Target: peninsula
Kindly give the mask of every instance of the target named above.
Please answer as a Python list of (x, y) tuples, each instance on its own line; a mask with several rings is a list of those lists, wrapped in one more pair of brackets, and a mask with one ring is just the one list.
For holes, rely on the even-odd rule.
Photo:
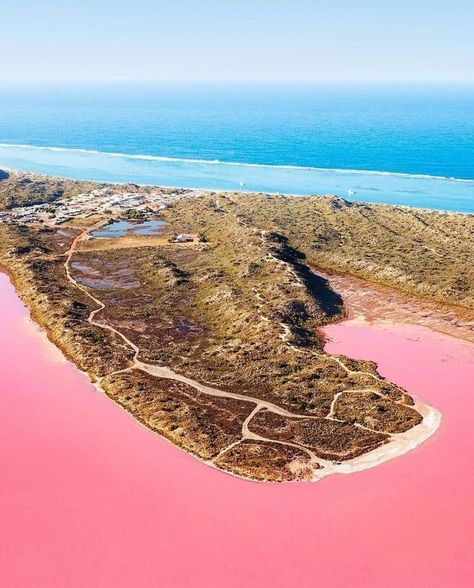
[(239, 477), (261, 481), (317, 480), (331, 473), (358, 471), (407, 452), (432, 434), (439, 424), (439, 413), (378, 375), (375, 364), (325, 352), (320, 327), (347, 316), (344, 295), (368, 289), (375, 300), (396, 298), (401, 309), (405, 300), (412, 300), (410, 320), (430, 319), (440, 330), (453, 330), (466, 339), (474, 338), (474, 216), (350, 202), (331, 196), (295, 198), (255, 194), (222, 193), (71, 181), (4, 170), (0, 175), (0, 265), (8, 271), (18, 292), (48, 336), (105, 393), (147, 427), (209, 465)]

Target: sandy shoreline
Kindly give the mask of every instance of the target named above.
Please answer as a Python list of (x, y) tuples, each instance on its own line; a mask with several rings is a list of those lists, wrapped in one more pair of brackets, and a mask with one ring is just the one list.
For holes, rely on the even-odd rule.
[[(142, 188), (154, 188), (168, 190), (184, 191), (195, 196), (203, 194), (229, 194), (260, 195), (264, 196), (305, 198), (320, 197), (333, 197), (345, 199), (355, 204), (359, 203), (378, 206), (411, 210), (417, 210), (428, 213), (455, 216), (474, 216), (474, 211), (462, 211), (416, 205), (358, 199), (347, 199), (347, 194), (339, 195), (331, 191), (324, 191), (320, 193), (298, 193), (294, 191), (277, 191), (257, 189), (244, 189), (240, 186), (221, 188), (193, 186), (184, 186), (177, 184), (173, 184), (150, 182), (122, 181), (73, 177), (65, 175), (35, 172), (12, 168), (0, 164), (0, 169), (15, 174), (26, 174), (35, 178), (46, 180), (53, 178), (66, 181), (95, 183), (110, 186), (126, 186), (132, 184)], [(388, 176), (413, 177), (409, 174), (399, 174), (388, 172), (373, 172), (361, 170), (337, 170), (322, 168), (299, 168), (324, 172), (337, 172)], [(443, 181), (453, 181), (461, 183), (474, 183), (474, 180), (469, 180), (432, 176), (433, 179)], [(427, 179), (431, 176), (413, 175), (415, 179)], [(282, 169), (293, 169), (290, 165), (288, 168), (282, 165)], [(266, 167), (258, 164), (255, 167)], [(255, 164), (246, 164), (251, 167)]]
[(425, 403), (418, 398), (414, 398), (415, 402), (414, 408), (422, 414), (423, 418), (422, 422), (406, 432), (394, 435), (389, 442), (373, 450), (351, 460), (348, 460), (335, 467), (334, 471), (321, 470), (319, 476), (317, 470), (315, 473), (315, 481), (323, 478), (331, 474), (350, 474), (363, 471), (372, 468), (399, 457), (415, 449), (434, 435), (440, 426), (442, 418), (441, 412)]
[[(386, 443), (375, 449), (355, 458), (338, 463), (334, 463), (318, 458), (319, 462), (324, 464), (323, 469), (313, 469), (312, 481), (318, 481), (332, 474), (349, 474), (369, 469), (400, 456), (414, 449), (425, 441), (435, 433), (441, 423), (441, 415), (439, 411), (414, 397), (415, 403), (414, 407), (424, 417), (422, 422), (404, 433), (391, 434), (391, 439)], [(229, 472), (222, 472), (216, 465), (178, 447), (169, 440), (152, 429), (135, 415), (131, 415), (128, 410), (108, 395), (98, 382), (92, 381), (88, 373), (83, 371), (56, 346), (49, 338), (47, 331), (36, 323), (31, 315), (28, 307), (26, 307), (28, 311), (28, 323), (41, 337), (46, 345), (51, 346), (51, 355), (55, 360), (71, 363), (79, 372), (85, 376), (98, 391), (112, 401), (138, 423), (177, 449), (185, 452), (205, 465), (231, 476), (248, 482), (269, 483), (268, 481), (249, 480), (248, 478)], [(215, 390), (189, 379), (185, 376), (177, 374), (165, 367), (155, 366), (149, 366), (156, 376), (184, 382), (203, 393), (224, 397), (234, 397), (245, 398), (245, 396), (225, 393), (219, 390)], [(263, 401), (249, 398), (249, 402), (255, 402), (257, 406), (269, 404)], [(20, 298), (13, 281), (8, 272), (2, 270), (9, 278), (15, 291)], [(349, 320), (344, 320), (333, 324), (342, 325), (352, 322)], [(148, 367), (143, 364), (146, 372)]]
[[(403, 325), (394, 329), (337, 325), (326, 326), (333, 352), (375, 358), (387, 380), (398, 381), (416, 396), (427, 392), (429, 401), (443, 412), (443, 425), (434, 438), (398, 460), (391, 460), (358, 476), (329, 476), (318, 484), (241, 484), (229, 475), (207, 468), (148, 430), (93, 388), (71, 362), (58, 362), (37, 352), (44, 341), (36, 330), (18, 331), (18, 320), (26, 321), (26, 312), (9, 284), (4, 298), (2, 335), (6, 353), (2, 355), (5, 415), (0, 456), (5, 497), (2, 503), (3, 539), (0, 554), (3, 578), (11, 585), (63, 586), (68, 583), (82, 588), (100, 580), (104, 585), (127, 586), (159, 581), (164, 585), (192, 586), (197, 572), (208, 585), (225, 585), (232, 573), (231, 586), (258, 585), (284, 586), (308, 582), (335, 588), (347, 584), (358, 587), (370, 586), (443, 587), (448, 577), (465, 586), (472, 577), (472, 559), (469, 546), (474, 538), (470, 465), (474, 457), (471, 435), (473, 346), (443, 335), (431, 336), (429, 330)], [(229, 547), (230, 557), (216, 559), (211, 567), (208, 563), (223, 544)], [(440, 548), (448, 535), (451, 542), (451, 557), (439, 557)], [(241, 567), (241, 560), (253, 561), (258, 553), (256, 568)], [(419, 566), (427, 557), (433, 565)], [(310, 565), (316, 555), (321, 565)]]

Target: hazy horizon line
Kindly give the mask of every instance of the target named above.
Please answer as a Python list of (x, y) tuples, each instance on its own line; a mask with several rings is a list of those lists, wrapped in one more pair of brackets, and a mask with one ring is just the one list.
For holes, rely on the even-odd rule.
[(12, 79), (0, 79), (0, 85), (13, 84), (56, 84), (60, 83), (71, 84), (159, 84), (163, 83), (170, 84), (284, 84), (292, 85), (303, 84), (375, 84), (454, 84), (474, 85), (474, 79), (446, 78), (413, 78), (381, 79), (377, 78), (343, 79), (324, 78), (316, 79), (244, 79), (209, 79), (205, 78), (199, 79), (179, 78), (160, 79), (134, 78), (123, 79), (71, 78), (56, 78), (40, 79), (32, 78)]

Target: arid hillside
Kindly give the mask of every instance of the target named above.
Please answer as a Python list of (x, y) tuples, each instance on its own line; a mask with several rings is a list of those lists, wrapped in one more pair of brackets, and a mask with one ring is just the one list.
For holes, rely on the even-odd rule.
[(85, 190), (90, 190), (101, 185), (95, 183), (66, 180), (38, 175), (12, 171), (0, 170), (0, 210), (7, 210), (19, 206), (29, 206), (39, 204), (43, 204), (56, 201), (62, 198), (72, 197)]
[[(353, 275), (448, 304), (458, 305), (471, 313), (474, 308), (474, 216), (383, 205), (353, 203), (334, 197), (313, 197), (295, 198), (261, 195), (223, 194), (205, 197), (198, 203), (189, 203), (195, 216), (199, 206), (199, 221), (211, 214), (216, 215), (215, 201), (221, 214), (232, 214), (254, 227), (283, 234), (292, 246), (305, 254), (307, 263), (330, 271)], [(185, 214), (186, 206), (180, 202), (180, 214)], [(190, 227), (193, 220), (189, 217)]]

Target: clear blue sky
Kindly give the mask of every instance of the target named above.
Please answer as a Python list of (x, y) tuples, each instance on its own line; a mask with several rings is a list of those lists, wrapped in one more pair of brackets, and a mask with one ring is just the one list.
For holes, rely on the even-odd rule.
[(474, 80), (474, 0), (116, 0), (20, 0), (12, 1), (2, 0), (1, 5), (0, 79), (7, 80), (358, 80)]

